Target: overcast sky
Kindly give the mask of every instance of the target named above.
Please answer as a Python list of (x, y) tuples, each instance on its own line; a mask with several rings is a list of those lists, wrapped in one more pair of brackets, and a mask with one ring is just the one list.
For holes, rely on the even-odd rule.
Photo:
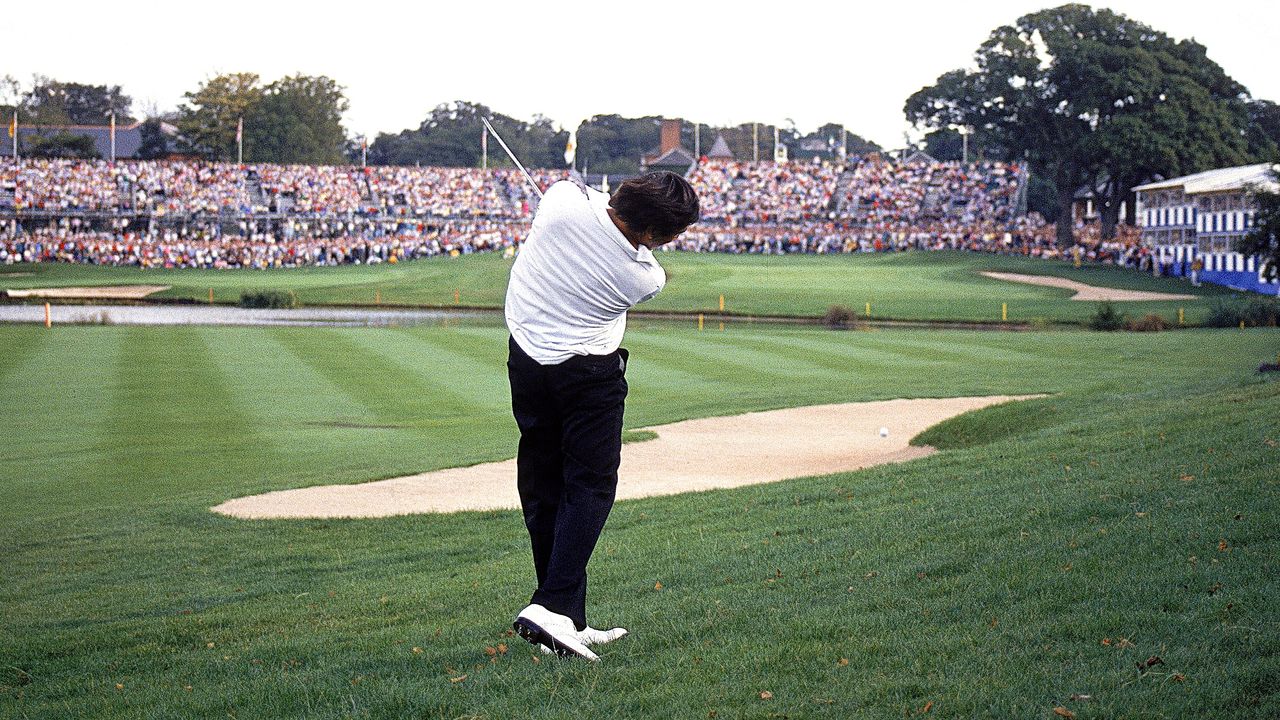
[[(784, 124), (789, 117), (804, 133), (832, 121), (887, 147), (902, 146), (905, 98), (949, 70), (970, 65), (974, 51), (995, 27), (1052, 4), (1011, 0), (978, 3), (884, 2), (873, 4), (795, 0), (772, 4), (654, 0), (623, 2), (422, 2), (409, 4), (369, 0), (339, 4), (225, 0), (194, 5), (123, 0), (84, 2), (69, 0), (52, 7), (23, 1), (6, 7), (0, 70), (28, 84), (33, 73), (88, 84), (119, 84), (135, 101), (135, 115), (151, 107), (173, 109), (205, 79), (223, 72), (254, 71), (266, 82), (294, 73), (330, 76), (344, 87), (351, 106), (344, 123), (353, 136), (415, 128), (436, 104), (463, 98), (525, 120), (542, 113), (568, 129), (590, 114), (662, 115), (721, 125), (755, 121)], [(1119, 0), (1103, 4), (1180, 39), (1194, 37), (1225, 70), (1258, 97), (1280, 102), (1276, 55), (1280, 42), (1280, 2), (1221, 0), (1210, 3)]]

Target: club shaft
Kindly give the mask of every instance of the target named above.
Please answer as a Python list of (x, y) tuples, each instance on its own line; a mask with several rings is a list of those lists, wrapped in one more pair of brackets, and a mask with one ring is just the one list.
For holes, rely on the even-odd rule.
[(543, 192), (529, 172), (521, 163), (486, 118), (481, 117), (482, 122), (487, 130), (497, 141), (512, 161), (523, 174), (539, 197), (543, 197)]

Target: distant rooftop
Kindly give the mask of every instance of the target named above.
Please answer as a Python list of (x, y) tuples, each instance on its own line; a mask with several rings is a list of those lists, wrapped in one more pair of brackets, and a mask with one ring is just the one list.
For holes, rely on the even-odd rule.
[(1251, 165), (1216, 169), (1138, 186), (1132, 189), (1136, 191), (1148, 191), (1181, 187), (1188, 194), (1231, 191), (1244, 189), (1249, 186), (1260, 186), (1272, 191), (1280, 191), (1280, 184), (1276, 183), (1270, 172), (1274, 165), (1269, 162)]

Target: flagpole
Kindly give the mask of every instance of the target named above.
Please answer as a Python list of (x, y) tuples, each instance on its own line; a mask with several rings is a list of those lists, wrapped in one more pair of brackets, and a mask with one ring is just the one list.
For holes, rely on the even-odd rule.
[(485, 126), (482, 130), (482, 139), (481, 143), (482, 155), (482, 170), (487, 171), (487, 144), (488, 130)]
[(15, 103), (12, 125), (13, 134), (12, 135), (12, 149), (15, 162), (18, 160), (18, 108)]

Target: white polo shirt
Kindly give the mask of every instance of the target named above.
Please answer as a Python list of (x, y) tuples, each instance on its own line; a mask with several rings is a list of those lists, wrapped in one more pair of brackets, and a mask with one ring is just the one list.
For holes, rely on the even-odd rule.
[(542, 365), (558, 364), (575, 355), (596, 355), (612, 353), (620, 346), (626, 325), (626, 310), (657, 295), (665, 284), (665, 273), (647, 247), (634, 248), (607, 214), (610, 195), (563, 180), (552, 185), (542, 199), (528, 236), (512, 268), (505, 303), (506, 323), (513, 338), (527, 354)]

